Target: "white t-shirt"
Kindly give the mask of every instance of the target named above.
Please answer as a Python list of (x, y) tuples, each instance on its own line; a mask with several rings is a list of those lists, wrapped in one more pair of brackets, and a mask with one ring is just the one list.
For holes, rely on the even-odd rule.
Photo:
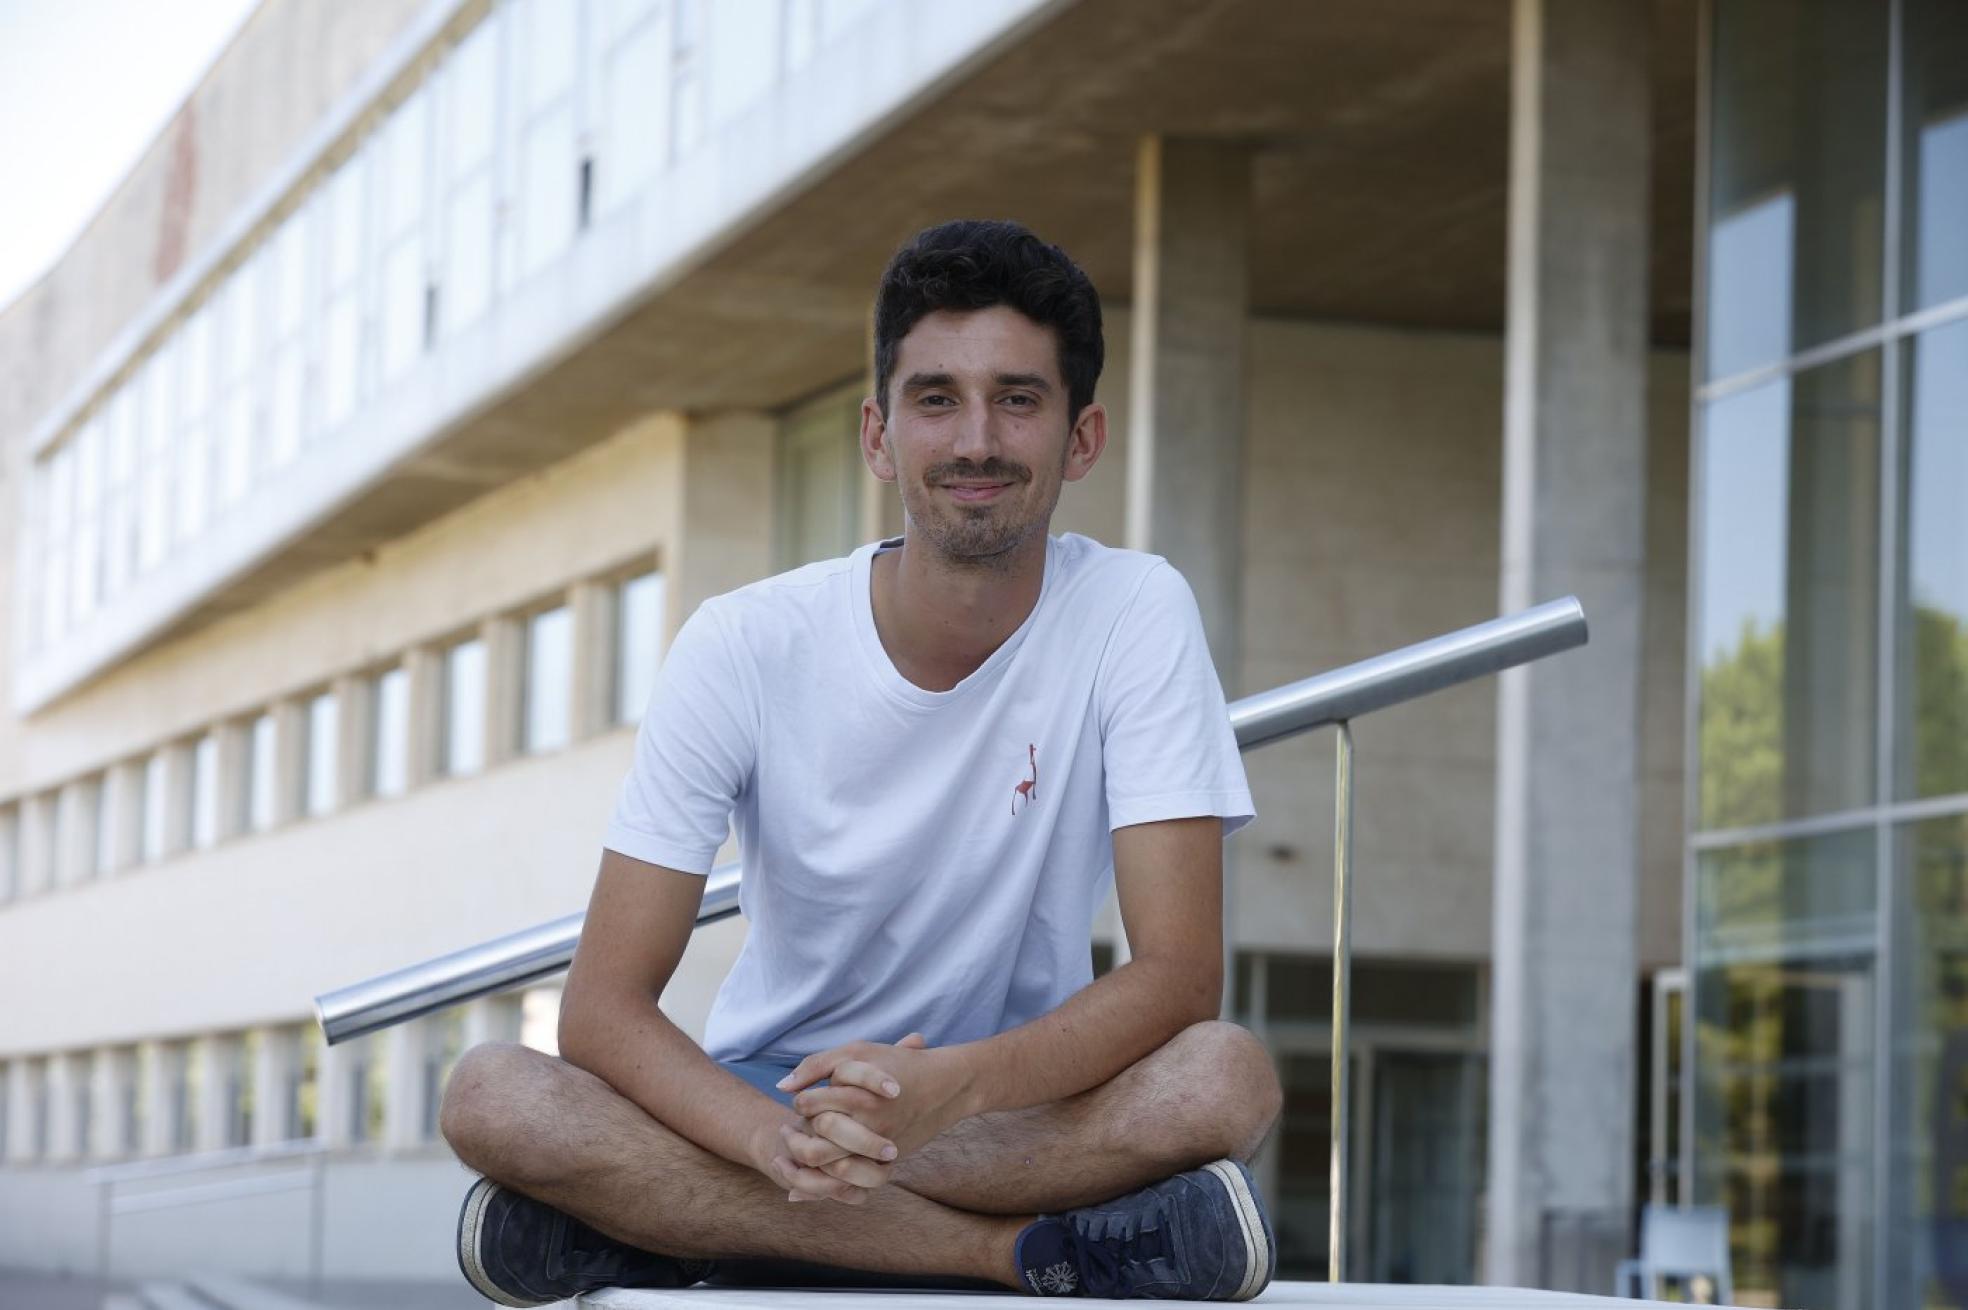
[(870, 603), (871, 558), (900, 538), (775, 576), (705, 602), (680, 629), (662, 665), (603, 844), (633, 858), (691, 873), (708, 873), (735, 811), (748, 937), (710, 1012), (705, 1047), (715, 1059), (796, 1058), (851, 1040), (890, 1042), (919, 1029), (934, 1047), (986, 1037), (1044, 1015), (1090, 981), (1091, 920), (1113, 878), (1112, 828), (1181, 817), (1221, 815), (1226, 837), (1253, 817), (1252, 799), (1191, 589), (1167, 561), (1070, 534), (1049, 538), (1041, 596), (1023, 624), (969, 676), (948, 691), (925, 691), (899, 674), (880, 641)]

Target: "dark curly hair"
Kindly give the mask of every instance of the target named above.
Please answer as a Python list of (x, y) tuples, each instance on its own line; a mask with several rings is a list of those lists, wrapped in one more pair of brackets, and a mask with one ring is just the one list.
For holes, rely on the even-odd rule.
[(875, 302), (875, 352), (877, 403), (885, 417), (899, 343), (925, 315), (942, 310), (970, 311), (1003, 304), (1057, 333), (1059, 369), (1067, 389), (1071, 422), (1092, 401), (1105, 358), (1099, 297), (1088, 277), (1059, 247), (1044, 242), (1022, 225), (1012, 221), (956, 220), (922, 230), (896, 251), (883, 272)]

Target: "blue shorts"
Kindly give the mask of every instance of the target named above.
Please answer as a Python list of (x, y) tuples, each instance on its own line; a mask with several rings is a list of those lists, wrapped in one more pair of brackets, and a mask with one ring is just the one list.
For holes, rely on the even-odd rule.
[(788, 1106), (792, 1104), (794, 1094), (780, 1089), (774, 1085), (796, 1066), (797, 1062), (780, 1062), (767, 1059), (718, 1061), (720, 1067), (738, 1076), (765, 1094)]

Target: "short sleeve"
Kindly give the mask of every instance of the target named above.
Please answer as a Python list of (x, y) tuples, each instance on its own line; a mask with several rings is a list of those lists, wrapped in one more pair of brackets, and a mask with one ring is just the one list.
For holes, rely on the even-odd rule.
[(1098, 702), (1110, 827), (1115, 828), (1168, 819), (1214, 815), (1224, 818), (1225, 837), (1253, 819), (1254, 808), (1218, 674), (1212, 662), (1195, 597), (1183, 576), (1165, 561), (1158, 561), (1144, 577), (1109, 642), (1099, 675)]
[(752, 692), (755, 681), (741, 663), (726, 625), (711, 604), (700, 606), (678, 632), (664, 658), (636, 737), (633, 761), (605, 833), (603, 846), (636, 859), (689, 873), (708, 874), (728, 831), (731, 813), (754, 768), (757, 718)]

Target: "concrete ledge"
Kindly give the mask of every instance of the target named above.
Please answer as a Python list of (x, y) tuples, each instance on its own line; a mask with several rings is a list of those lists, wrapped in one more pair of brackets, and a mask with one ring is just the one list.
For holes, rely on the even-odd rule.
[[(1524, 1307), (1528, 1310), (1634, 1310), (1668, 1303), (1499, 1287), (1384, 1285), (1277, 1281), (1251, 1304), (1282, 1307), (1324, 1307), (1328, 1310), (1502, 1310), (1506, 1307)], [(610, 1289), (581, 1298), (576, 1304), (589, 1310), (781, 1310), (845, 1305), (879, 1298), (885, 1310), (985, 1310), (989, 1307), (1031, 1306), (1035, 1299), (1007, 1293), (1002, 1296), (959, 1293), (843, 1289), (819, 1291), (698, 1287), (684, 1290)]]

